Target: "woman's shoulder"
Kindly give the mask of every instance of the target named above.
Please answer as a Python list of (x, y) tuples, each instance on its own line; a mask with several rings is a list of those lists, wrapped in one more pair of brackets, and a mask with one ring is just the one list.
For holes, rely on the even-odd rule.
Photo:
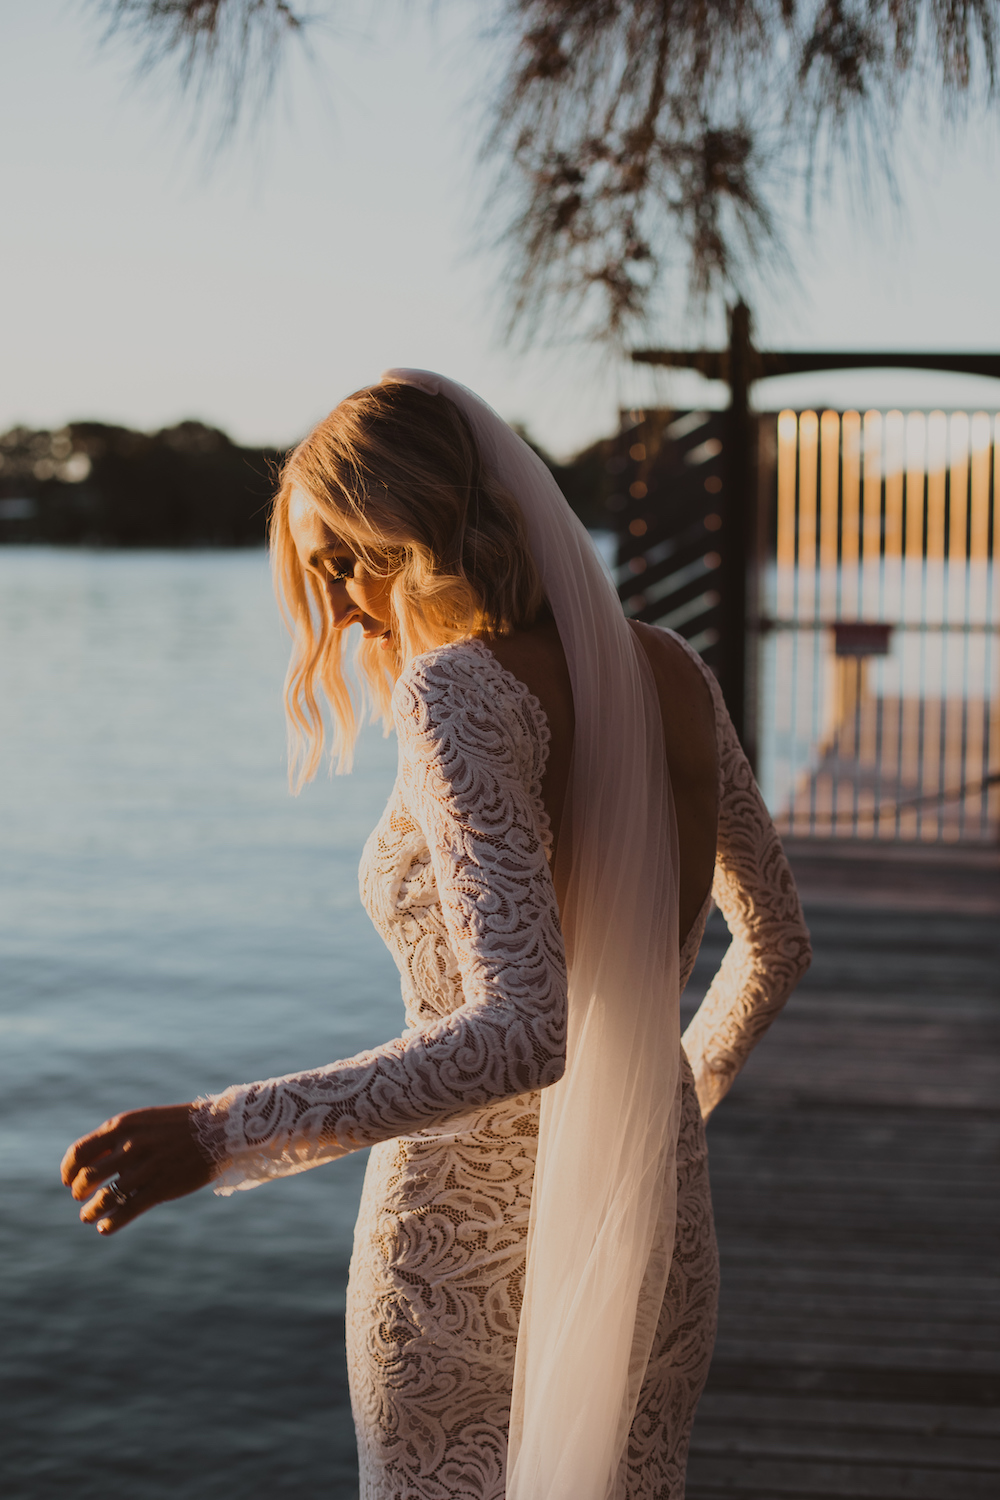
[(477, 666), (481, 666), (486, 655), (481, 642), (472, 636), (444, 643), (413, 655), (403, 667), (397, 682), (406, 686), (438, 682), (459, 682), (472, 679), (475, 675)]
[(404, 666), (395, 684), (394, 701), (432, 703), (444, 700), (457, 704), (467, 697), (473, 703), (479, 703), (485, 697), (494, 699), (507, 678), (513, 684), (513, 678), (485, 643), (477, 637), (467, 637), (431, 648), (412, 657)]
[(398, 678), (393, 695), (393, 714), (401, 740), (449, 741), (488, 754), (511, 749), (524, 740), (547, 743), (548, 731), (538, 700), (481, 639), (471, 637), (435, 647), (410, 659)]

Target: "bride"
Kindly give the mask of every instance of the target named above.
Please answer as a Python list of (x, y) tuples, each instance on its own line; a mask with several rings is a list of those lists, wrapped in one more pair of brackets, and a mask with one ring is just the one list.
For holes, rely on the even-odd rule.
[[(359, 720), (343, 673), (343, 632), (360, 624), (359, 668), (375, 705), (395, 724), (399, 745), (398, 781), (361, 860), (363, 902), (399, 966), (407, 1029), (378, 1049), (301, 1074), (232, 1087), (205, 1100), (118, 1115), (69, 1148), (61, 1169), (86, 1222), (111, 1235), (153, 1206), (211, 1183), (223, 1195), (372, 1147), (356, 1231), (348, 1294), (348, 1358), (364, 1500), (680, 1500), (691, 1426), (714, 1343), (718, 1275), (703, 1123), (809, 963), (808, 940), (792, 878), (711, 674), (677, 635), (628, 622), (590, 541), (541, 462), (488, 407), (462, 387), (426, 371), (396, 370), (342, 402), (288, 458), (270, 524), (274, 571), (294, 640), (286, 697), (296, 790), (315, 773), (324, 747), (323, 694), (332, 708), (335, 753), (347, 768)], [(714, 894), (734, 940), (681, 1043), (678, 1000), (696, 955)]]

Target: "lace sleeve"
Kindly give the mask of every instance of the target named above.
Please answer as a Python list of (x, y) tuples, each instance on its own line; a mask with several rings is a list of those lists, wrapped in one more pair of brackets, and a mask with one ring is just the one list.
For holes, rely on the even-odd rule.
[(523, 719), (509, 713), (474, 668), (448, 649), (417, 658), (397, 684), (393, 711), (400, 742), (400, 782), (409, 810), (426, 835), (448, 938), (460, 971), (463, 1002), (451, 1015), (363, 1054), (315, 1070), (234, 1088), (200, 1103), (193, 1116), (198, 1139), (219, 1166), (215, 1187), (222, 1194), (302, 1171), (397, 1135), (406, 1134), (480, 1106), (546, 1086), (560, 1078), (565, 1063), (566, 967), (556, 900), (548, 865), (538, 782)]
[(706, 1118), (728, 1091), (749, 1054), (779, 1012), (812, 960), (809, 935), (789, 865), (725, 706), (717, 680), (699, 659), (715, 701), (720, 775), (720, 806), (713, 896), (732, 934), (732, 942), (710, 987), (681, 1040), (694, 1074), (702, 1115)]

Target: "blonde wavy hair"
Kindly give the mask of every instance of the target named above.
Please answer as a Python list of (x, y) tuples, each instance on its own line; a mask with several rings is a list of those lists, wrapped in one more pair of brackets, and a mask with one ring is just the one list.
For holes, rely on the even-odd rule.
[[(445, 643), (477, 635), (502, 635), (535, 622), (544, 606), (542, 587), (516, 500), (486, 472), (470, 425), (452, 401), (401, 382), (364, 388), (343, 400), (291, 453), (282, 470), (269, 521), (269, 542), (276, 593), (294, 643), (285, 684), (290, 786), (296, 794), (315, 774), (323, 754), (326, 726), (320, 695), (330, 704), (333, 732), (332, 758), (338, 771), (348, 771), (366, 706), (390, 728), (392, 686), (407, 663), (419, 653)], [(334, 626), (324, 583), (301, 565), (289, 530), (289, 502), (296, 489), (309, 497), (327, 526), (372, 575), (390, 578), (390, 644), (361, 640), (356, 657), (360, 692), (353, 694), (344, 669), (344, 631)]]

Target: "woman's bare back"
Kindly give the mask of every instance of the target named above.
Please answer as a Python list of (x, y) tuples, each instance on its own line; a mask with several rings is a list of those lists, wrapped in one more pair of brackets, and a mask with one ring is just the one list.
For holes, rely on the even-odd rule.
[[(654, 674), (660, 705), (666, 755), (675, 805), (680, 855), (679, 931), (683, 938), (690, 930), (711, 888), (715, 861), (718, 811), (718, 776), (715, 715), (709, 688), (694, 662), (670, 635), (651, 626), (632, 622)], [(556, 627), (551, 621), (486, 642), (502, 666), (525, 684), (538, 699), (548, 721), (551, 737), (543, 794), (556, 845), (569, 776), (574, 730), (573, 700), (568, 668)]]

